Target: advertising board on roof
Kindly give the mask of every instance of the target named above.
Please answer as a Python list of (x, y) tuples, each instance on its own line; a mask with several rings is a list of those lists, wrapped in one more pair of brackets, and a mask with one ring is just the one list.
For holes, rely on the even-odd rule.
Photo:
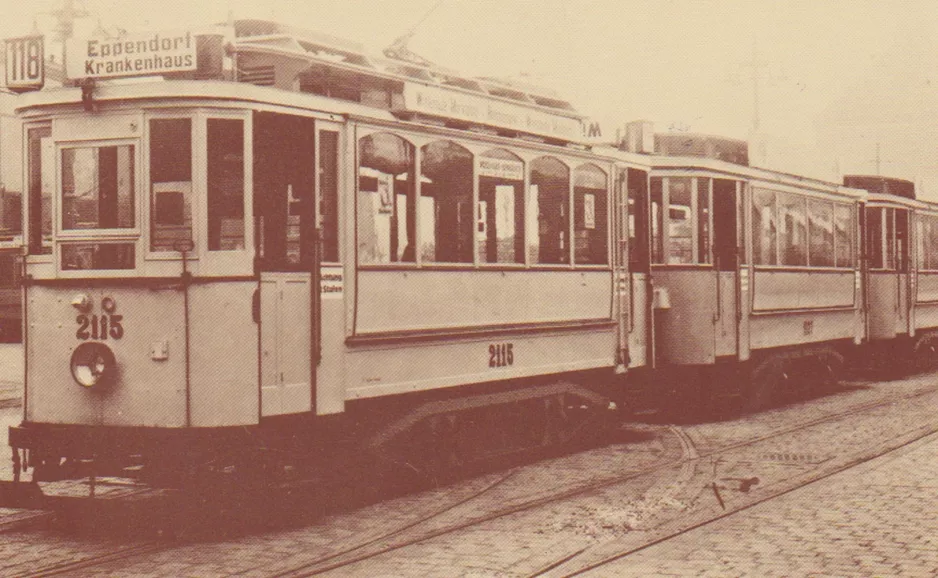
[(574, 141), (582, 139), (583, 133), (580, 119), (546, 112), (525, 106), (460, 92), (438, 87), (408, 83), (404, 85), (402, 111), (412, 112), (460, 120), (548, 137)]
[(93, 38), (71, 39), (67, 42), (66, 57), (66, 71), (68, 78), (73, 79), (155, 75), (196, 70), (197, 65), (196, 38), (190, 31), (162, 32), (128, 35), (115, 38)]

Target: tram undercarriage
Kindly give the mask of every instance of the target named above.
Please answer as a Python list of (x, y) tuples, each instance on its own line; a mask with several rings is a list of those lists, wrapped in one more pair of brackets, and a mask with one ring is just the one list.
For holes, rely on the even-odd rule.
[(156, 487), (195, 487), (212, 485), (222, 479), (244, 484), (270, 484), (289, 479), (326, 477), (349, 468), (364, 467), (373, 472), (407, 471), (436, 483), (496, 457), (545, 449), (555, 449), (594, 439), (615, 422), (618, 405), (596, 390), (611, 392), (617, 378), (606, 371), (568, 376), (565, 381), (523, 380), (474, 387), (471, 395), (443, 396), (440, 392), (363, 401), (350, 405), (345, 415), (316, 417), (306, 413), (265, 419), (257, 426), (214, 428), (176, 428), (111, 427), (25, 423), (9, 430), (16, 482), (31, 468), (31, 482), (38, 482), (110, 476), (132, 478)]

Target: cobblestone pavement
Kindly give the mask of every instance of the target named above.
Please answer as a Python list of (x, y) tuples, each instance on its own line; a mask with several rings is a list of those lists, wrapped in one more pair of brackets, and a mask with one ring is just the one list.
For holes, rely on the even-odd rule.
[[(674, 427), (648, 426), (658, 437), (621, 443), (518, 468), (511, 473), (497, 472), (437, 489), (322, 518), (303, 528), (257, 531), (246, 537), (225, 537), (174, 547), (118, 563), (82, 570), (81, 576), (268, 576), (368, 540), (384, 543), (384, 535), (474, 494), (504, 478), (500, 487), (465, 505), (471, 515), (501, 503), (596, 476), (646, 471), (647, 475), (534, 510), (507, 516), (329, 572), (328, 576), (530, 576), (569, 555), (644, 546), (663, 536), (658, 529), (701, 513), (714, 517), (721, 515), (709, 484), (718, 483), (730, 512), (766, 487), (834, 464), (838, 458), (901, 434), (919, 423), (938, 423), (931, 410), (938, 402), (935, 391), (801, 431), (793, 431), (765, 446), (741, 448), (733, 454), (711, 460), (709, 450), (765, 436), (798, 422), (819, 421), (849, 407), (932, 388), (935, 375), (882, 384), (854, 384), (819, 398), (731, 421)], [(815, 571), (832, 575), (917, 574), (919, 567), (894, 566), (916, 562), (915, 542), (903, 533), (905, 520), (921, 528), (920, 544), (936, 546), (923, 538), (938, 535), (928, 517), (934, 513), (920, 497), (938, 486), (938, 466), (913, 469), (904, 460), (908, 452), (877, 460), (871, 464), (898, 463), (901, 467), (879, 466), (878, 476), (848, 473), (750, 509), (635, 554), (594, 575), (679, 575), (701, 572), (711, 575), (801, 575)], [(55, 534), (30, 531), (0, 535), (0, 575), (15, 575), (32, 560), (39, 565), (110, 547), (102, 540), (78, 540)], [(875, 564), (847, 566), (839, 544), (848, 542), (884, 544), (893, 538), (911, 548), (880, 551), (892, 571), (878, 570)], [(896, 500), (894, 526), (880, 524), (874, 517), (887, 514), (864, 508), (867, 504)], [(882, 484), (830, 486), (826, 494), (818, 489), (853, 475)], [(760, 479), (751, 493), (743, 493), (739, 481), (757, 475)], [(661, 459), (683, 457), (688, 461), (663, 469)], [(814, 561), (818, 566), (791, 566), (789, 559)], [(672, 544), (686, 544), (676, 556), (668, 557)], [(793, 496), (813, 491), (819, 494), (793, 501)], [(762, 516), (747, 526), (736, 520)], [(780, 547), (788, 536), (798, 547)], [(896, 479), (881, 476), (898, 470)]]
[(588, 576), (759, 576), (913, 576), (930, 577), (938, 575), (938, 437), (931, 436), (894, 454), (875, 460), (799, 490), (653, 546), (590, 572)]

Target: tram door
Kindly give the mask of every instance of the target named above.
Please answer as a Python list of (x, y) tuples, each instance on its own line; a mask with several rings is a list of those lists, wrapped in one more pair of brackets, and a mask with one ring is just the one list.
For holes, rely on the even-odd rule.
[(256, 225), (259, 284), (256, 308), (260, 337), (261, 417), (308, 412), (314, 410), (316, 366), (318, 360), (319, 278), (318, 231), (316, 226), (315, 149), (315, 128), (313, 119), (270, 113), (255, 113), (254, 120), (254, 205)]
[(717, 309), (714, 316), (715, 334), (715, 357), (737, 356), (738, 331), (737, 296), (737, 279), (739, 268), (739, 243), (737, 209), (737, 182), (729, 180), (713, 179), (713, 253), (717, 292), (716, 299)]

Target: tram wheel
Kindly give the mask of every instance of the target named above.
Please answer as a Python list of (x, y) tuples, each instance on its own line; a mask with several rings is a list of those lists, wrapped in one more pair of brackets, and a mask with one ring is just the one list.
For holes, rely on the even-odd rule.
[(934, 336), (926, 336), (919, 341), (916, 345), (913, 352), (913, 364), (916, 371), (921, 372), (926, 372), (938, 368), (938, 339)]

